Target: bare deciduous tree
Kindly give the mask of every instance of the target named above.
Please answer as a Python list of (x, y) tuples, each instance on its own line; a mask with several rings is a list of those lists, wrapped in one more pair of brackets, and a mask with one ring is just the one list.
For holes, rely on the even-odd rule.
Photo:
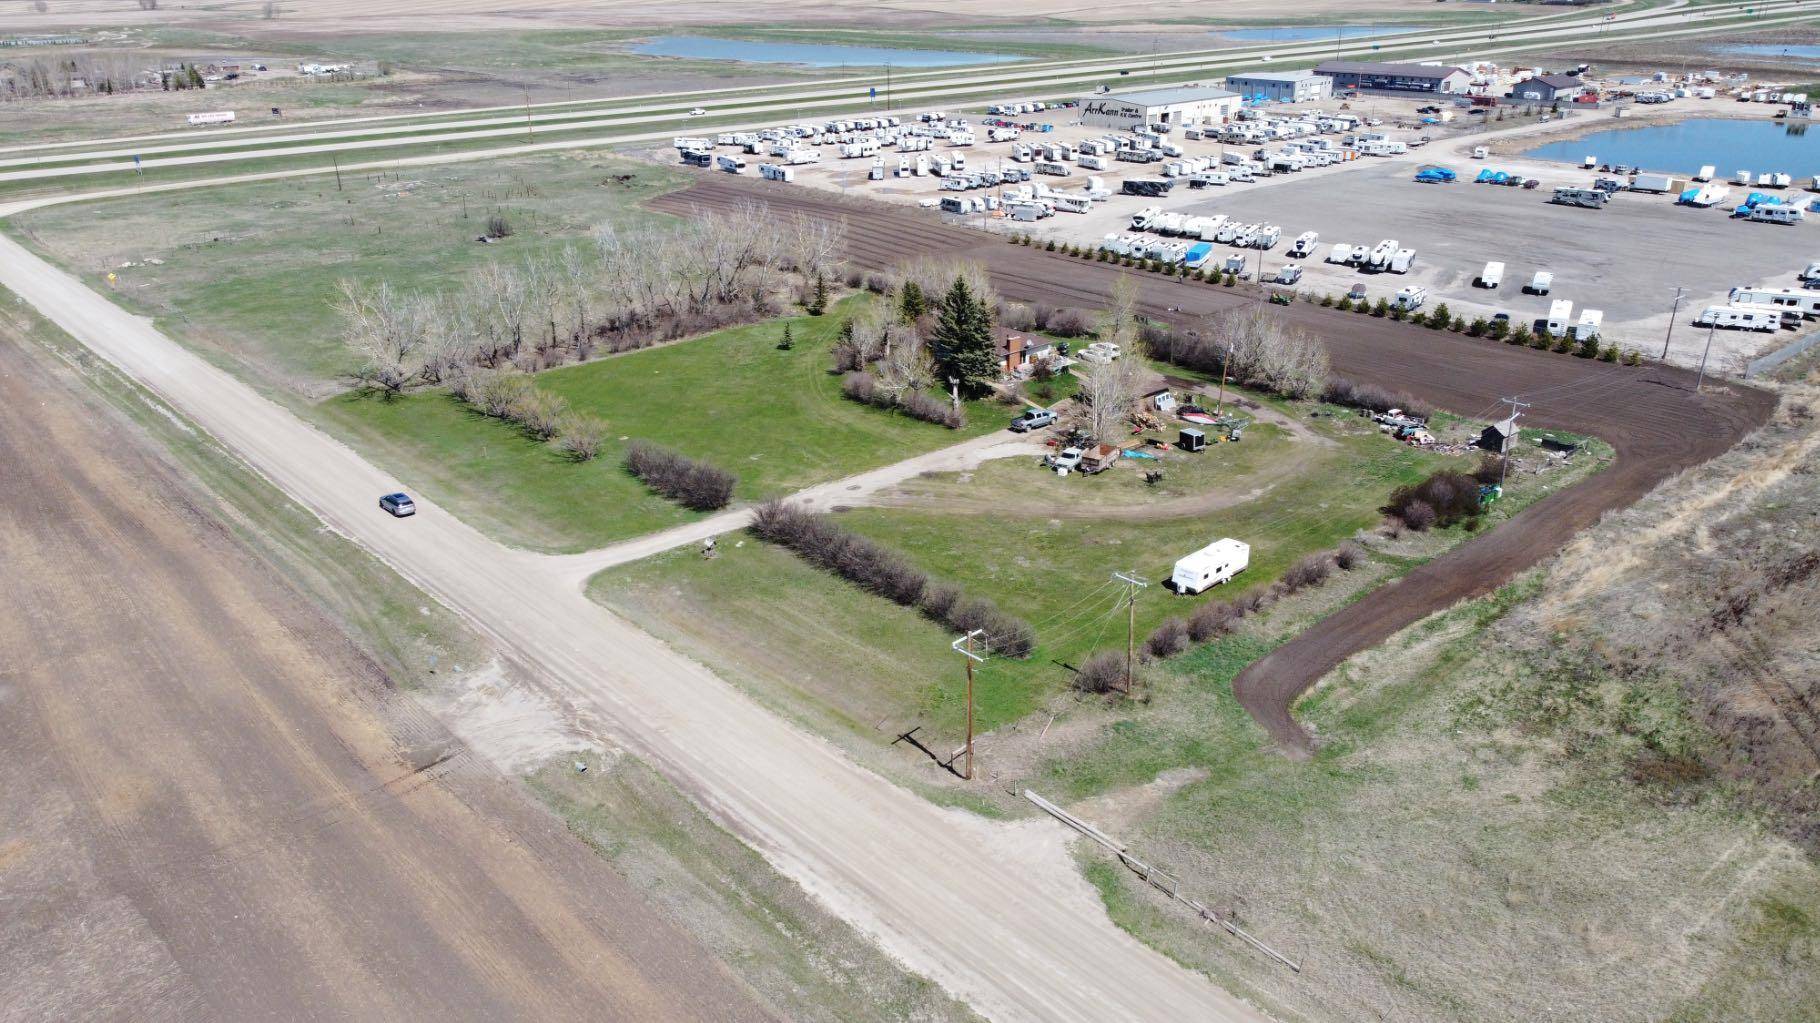
[(384, 282), (369, 287), (344, 278), (339, 284), (340, 298), (336, 305), (345, 322), (344, 340), (363, 359), (355, 374), (361, 385), (395, 394), (422, 376), (426, 346), (441, 324), (434, 302), (418, 296), (401, 295)]

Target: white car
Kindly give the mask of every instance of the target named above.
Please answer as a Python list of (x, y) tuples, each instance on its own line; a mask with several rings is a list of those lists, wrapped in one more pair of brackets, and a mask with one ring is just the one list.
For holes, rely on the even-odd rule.
[(697, 107), (688, 112), (688, 116), (694, 117), (697, 116), (703, 116), (708, 113), (705, 109)]
[(1076, 447), (1069, 447), (1051, 454), (1045, 459), (1046, 465), (1060, 473), (1065, 473), (1077, 469), (1084, 454), (1083, 449)]

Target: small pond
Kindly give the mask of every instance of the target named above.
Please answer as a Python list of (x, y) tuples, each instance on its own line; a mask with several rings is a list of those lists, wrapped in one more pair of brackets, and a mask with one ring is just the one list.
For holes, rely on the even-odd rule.
[(1626, 164), (1664, 173), (1694, 174), (1704, 165), (1715, 165), (1720, 176), (1728, 178), (1738, 170), (1747, 169), (1755, 173), (1779, 171), (1801, 178), (1820, 173), (1820, 126), (1806, 121), (1782, 122), (1750, 119), (1696, 118), (1675, 123), (1600, 131), (1577, 139), (1551, 143), (1526, 151), (1524, 155), (1578, 165), (1588, 155), (1605, 164)]

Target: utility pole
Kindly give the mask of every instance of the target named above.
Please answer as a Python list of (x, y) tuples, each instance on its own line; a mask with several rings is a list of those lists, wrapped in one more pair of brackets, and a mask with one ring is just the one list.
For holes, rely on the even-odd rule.
[(1666, 361), (1669, 351), (1669, 346), (1680, 302), (1686, 289), (1677, 285), (1673, 309), (1671, 311), (1671, 316), (1668, 326), (1661, 358), (1662, 361)]
[[(1506, 440), (1501, 447), (1508, 448), (1510, 442), (1509, 438), (1513, 435), (1516, 428), (1515, 423), (1522, 410), (1531, 407), (1529, 403), (1520, 402), (1511, 396), (1499, 399), (1510, 406), (1511, 413), (1508, 420), (1513, 434), (1506, 434)], [(1504, 485), (1508, 466), (1508, 450), (1500, 450), (1500, 479), (1499, 486), (1501, 491)]]
[(1223, 414), (1223, 407), (1224, 395), (1230, 362), (1234, 353), (1234, 344), (1229, 341), (1226, 346), (1227, 350), (1226, 358), (1222, 360), (1220, 385), (1218, 399), (1216, 403), (1216, 418)]
[(1709, 354), (1716, 326), (1716, 321), (1709, 329), (1709, 334), (1702, 357), (1697, 377), (1695, 390), (1697, 394), (1701, 392)]
[(1135, 601), (1138, 590), (1148, 587), (1148, 582), (1132, 573), (1116, 572), (1112, 575), (1114, 580), (1123, 582), (1127, 585), (1128, 635), (1125, 681), (1125, 692), (1127, 696), (1131, 695), (1134, 685), (1135, 651)]
[(963, 655), (966, 671), (966, 730), (964, 780), (973, 780), (974, 726), (974, 664), (984, 662), (985, 657), (972, 651), (974, 640), (984, 637), (984, 631), (976, 629), (951, 642), (951, 650)]

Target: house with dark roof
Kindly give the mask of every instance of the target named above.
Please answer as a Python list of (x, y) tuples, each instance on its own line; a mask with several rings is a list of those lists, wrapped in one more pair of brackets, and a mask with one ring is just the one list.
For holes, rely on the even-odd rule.
[(1474, 78), (1470, 73), (1460, 67), (1432, 64), (1397, 62), (1365, 62), (1332, 60), (1323, 62), (1314, 68), (1314, 74), (1331, 78), (1335, 89), (1356, 89), (1376, 92), (1409, 93), (1464, 94)]

